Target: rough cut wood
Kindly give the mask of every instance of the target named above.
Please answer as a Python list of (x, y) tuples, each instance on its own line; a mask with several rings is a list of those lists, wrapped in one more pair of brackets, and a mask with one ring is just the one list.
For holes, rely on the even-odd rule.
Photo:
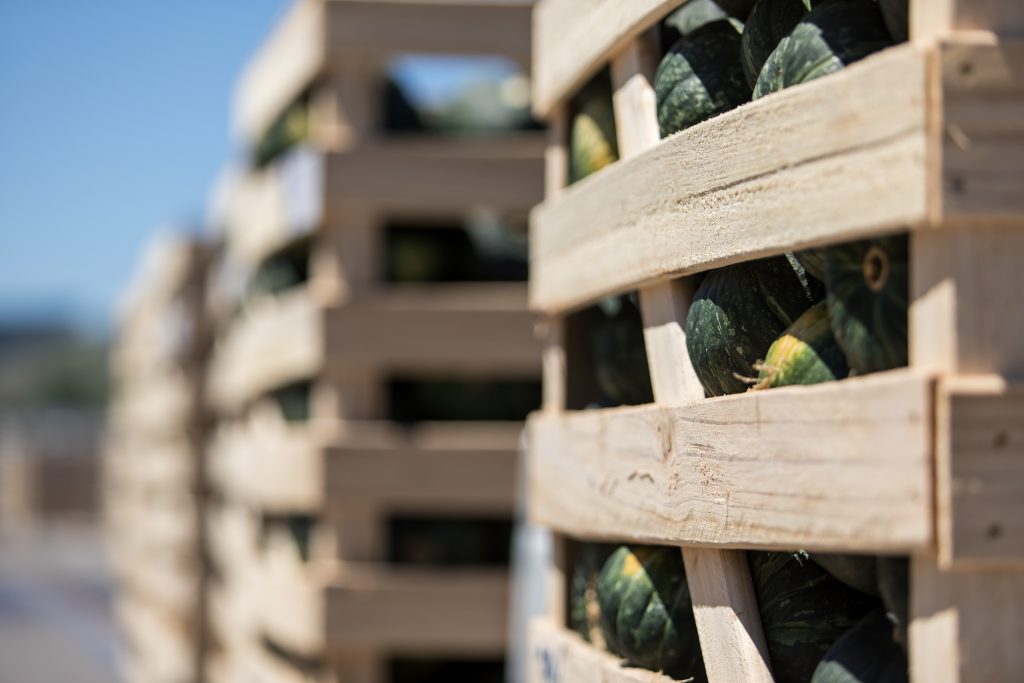
[(1024, 386), (1008, 386), (999, 378), (961, 378), (940, 381), (937, 403), (937, 525), (940, 559), (945, 566), (959, 568), (978, 566), (1016, 566), (1017, 571), (1024, 569), (1024, 399)]
[(578, 635), (555, 625), (550, 619), (535, 619), (530, 625), (526, 682), (534, 683), (672, 683), (673, 679), (661, 674), (628, 666), (621, 660), (584, 642)]
[(247, 69), (237, 88), (235, 96), (235, 127), (244, 140), (251, 143), (262, 134), (287, 105), (316, 80), (353, 59), (372, 59), (382, 69), (388, 59), (404, 53), (476, 54), (507, 56), (526, 64), (529, 60), (531, 3), (520, 0), (493, 2), (476, 2), (464, 0), (300, 0), (287, 15)]
[(911, 37), (917, 41), (926, 41), (944, 37), (955, 31), (990, 31), (1005, 37), (1024, 38), (1024, 15), (1017, 0), (910, 0), (911, 14)]
[(885, 51), (832, 76), (767, 97), (675, 135), (633, 159), (621, 161), (568, 188), (562, 196), (541, 205), (533, 214), (531, 238), (531, 306), (556, 313), (603, 296), (666, 278), (809, 245), (845, 239), (920, 223), (926, 218), (925, 54), (910, 45)]
[(396, 139), (373, 142), (346, 152), (329, 155), (326, 161), (328, 210), (344, 214), (347, 207), (385, 207), (392, 212), (460, 213), (472, 206), (485, 206), (501, 209), (526, 211), (543, 198), (543, 170), (544, 135), (533, 133), (515, 133), (497, 138), (441, 139)]
[(563, 103), (591, 77), (645, 30), (653, 25), (685, 0), (631, 0), (625, 3), (618, 0), (543, 0), (536, 5), (534, 16), (534, 108), (540, 117), (546, 117), (556, 104)]
[(932, 543), (931, 430), (932, 382), (903, 371), (811, 387), (793, 387), (700, 401), (673, 408), (645, 407), (592, 411), (560, 417), (535, 414), (530, 421), (530, 468), (531, 514), (536, 522), (577, 537), (685, 545), (781, 549), (799, 547), (836, 551), (906, 552)]

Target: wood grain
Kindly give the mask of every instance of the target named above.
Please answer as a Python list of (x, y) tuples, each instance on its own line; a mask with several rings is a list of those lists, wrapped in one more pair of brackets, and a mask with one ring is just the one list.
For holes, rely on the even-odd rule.
[(531, 274), (531, 306), (556, 313), (619, 292), (663, 279), (814, 244), (847, 239), (922, 223), (927, 217), (926, 188), (925, 54), (909, 45), (881, 52), (832, 76), (773, 95), (676, 134), (642, 155), (617, 163), (567, 189), (562, 196), (539, 206), (532, 215)]
[(590, 411), (556, 418), (535, 413), (530, 422), (530, 487), (533, 519), (540, 523), (576, 537), (669, 544), (745, 548), (805, 548), (836, 551), (905, 552), (932, 543), (931, 431), (932, 383), (905, 371), (811, 387), (795, 387), (694, 402), (674, 408), (646, 407)]
[(1024, 38), (1024, 14), (1016, 0), (910, 0), (911, 14), (911, 38), (916, 41), (923, 42), (944, 38), (961, 31), (990, 31), (1003, 37)]

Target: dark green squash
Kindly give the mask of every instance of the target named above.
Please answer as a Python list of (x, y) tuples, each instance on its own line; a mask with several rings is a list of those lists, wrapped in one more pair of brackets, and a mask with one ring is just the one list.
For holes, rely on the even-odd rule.
[(662, 60), (655, 75), (654, 85), (661, 136), (665, 137), (732, 109), (750, 100), (750, 89), (744, 78), (737, 56), (740, 48), (740, 34), (732, 20), (722, 19), (703, 25), (679, 39), (671, 48)]
[(603, 72), (586, 85), (572, 103), (572, 117), (569, 146), (569, 182), (574, 183), (618, 160), (617, 133), (615, 123), (610, 76)]
[(255, 167), (263, 167), (274, 161), (305, 140), (310, 135), (310, 93), (305, 93), (288, 106), (272, 124), (257, 143), (252, 153), (252, 162)]
[(688, 354), (707, 396), (718, 396), (742, 392), (756, 381), (757, 366), (777, 337), (824, 294), (820, 284), (808, 278), (802, 267), (794, 260), (784, 257), (776, 257), (729, 266), (709, 272), (697, 290), (687, 318), (686, 339)]
[(806, 385), (832, 381), (846, 377), (849, 372), (845, 359), (834, 338), (825, 302), (821, 301), (807, 310), (773, 342), (759, 368), (758, 382), (753, 388), (764, 389), (792, 385)]
[(803, 266), (807, 274), (821, 282), (825, 282), (825, 277), (827, 257), (827, 249), (823, 247), (818, 247), (801, 250), (793, 253), (794, 258)]
[(766, 61), (782, 39), (792, 31), (812, 6), (811, 0), (758, 0), (752, 9), (744, 26), (741, 52), (742, 64), (749, 87), (753, 88)]
[(897, 641), (902, 644), (905, 649), (908, 645), (909, 607), (909, 558), (905, 556), (883, 556), (878, 558), (877, 569), (879, 584), (879, 589), (886, 609), (895, 623), (895, 629)]
[(754, 89), (753, 98), (756, 99), (773, 92), (822, 77), (840, 70), (846, 66), (892, 44), (892, 40), (886, 27), (877, 4), (872, 0), (823, 0), (805, 15), (789, 35), (782, 39), (763, 66)]
[(878, 583), (877, 564), (877, 557), (864, 555), (820, 553), (811, 553), (811, 559), (828, 571), (832, 576), (849, 586), (869, 595), (876, 596), (880, 595)]
[(715, 0), (690, 0), (669, 15), (664, 21), (665, 27), (676, 32), (672, 42), (676, 41), (680, 37), (685, 36), (704, 25), (716, 21), (730, 18), (728, 12)]
[(631, 664), (681, 679), (693, 677), (697, 681), (705, 681), (705, 672), (681, 553), (678, 547), (620, 546), (606, 561), (599, 578), (597, 589), (602, 629), (609, 650), (625, 659)]
[(596, 378), (608, 405), (641, 405), (653, 402), (653, 395), (643, 333), (643, 323), (635, 296), (616, 296), (601, 301), (598, 307), (602, 314), (598, 321), (591, 337), (591, 349)]
[(859, 623), (847, 632), (830, 648), (816, 668), (810, 683), (905, 683), (909, 680), (907, 655), (893, 638), (893, 627), (883, 609), (879, 608), (871, 612)]
[(750, 552), (748, 558), (774, 677), (776, 683), (807, 683), (822, 657), (841, 635), (858, 623), (867, 613), (879, 606), (879, 601), (847, 586), (834, 578), (804, 553)]
[(585, 640), (602, 649), (606, 647), (600, 623), (600, 607), (597, 596), (597, 585), (601, 570), (609, 555), (617, 548), (613, 545), (596, 543), (581, 543), (579, 547), (570, 583), (569, 608), (569, 626)]
[(905, 366), (908, 360), (908, 239), (905, 235), (866, 240), (829, 248), (827, 254), (826, 288), (829, 312), (837, 342), (844, 352), (854, 374), (864, 374)]
[(904, 42), (908, 40), (909, 36), (909, 4), (908, 0), (879, 0), (880, 8), (886, 25), (894, 41), (899, 42)]

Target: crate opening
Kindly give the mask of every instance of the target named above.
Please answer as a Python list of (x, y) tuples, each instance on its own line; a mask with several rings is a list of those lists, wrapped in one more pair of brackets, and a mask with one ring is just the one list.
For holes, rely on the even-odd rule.
[(388, 672), (390, 683), (449, 683), (453, 681), (472, 681), (476, 683), (502, 683), (505, 679), (505, 661), (500, 659), (473, 659), (448, 660), (419, 658), (396, 658), (389, 661)]
[(454, 518), (398, 515), (388, 519), (388, 563), (432, 567), (507, 567), (510, 561), (512, 525), (509, 519)]
[(534, 380), (517, 378), (478, 379), (455, 376), (394, 376), (388, 382), (389, 419), (400, 423), (411, 424), (423, 421), (524, 421), (528, 414), (541, 405), (541, 382)]
[(310, 266), (313, 243), (312, 237), (306, 236), (293, 241), (264, 259), (257, 267), (246, 288), (246, 298), (250, 300), (266, 296), (276, 296), (309, 283), (311, 270)]

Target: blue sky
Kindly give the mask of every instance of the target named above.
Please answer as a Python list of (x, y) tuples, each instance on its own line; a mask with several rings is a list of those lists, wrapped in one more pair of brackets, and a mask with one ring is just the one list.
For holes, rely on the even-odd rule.
[[(231, 92), (245, 64), (289, 5), (289, 0), (176, 0), (172, 2), (143, 2), (139, 0), (0, 0), (0, 311), (0, 324), (13, 318), (60, 316), (99, 333), (108, 328), (115, 297), (128, 280), (148, 237), (159, 227), (199, 225), (214, 178), (233, 152), (229, 128)], [(397, 75), (418, 97), (435, 103), (460, 83), (502, 72), (505, 66), (492, 61), (469, 68), (447, 58), (426, 63), (402, 62)]]

